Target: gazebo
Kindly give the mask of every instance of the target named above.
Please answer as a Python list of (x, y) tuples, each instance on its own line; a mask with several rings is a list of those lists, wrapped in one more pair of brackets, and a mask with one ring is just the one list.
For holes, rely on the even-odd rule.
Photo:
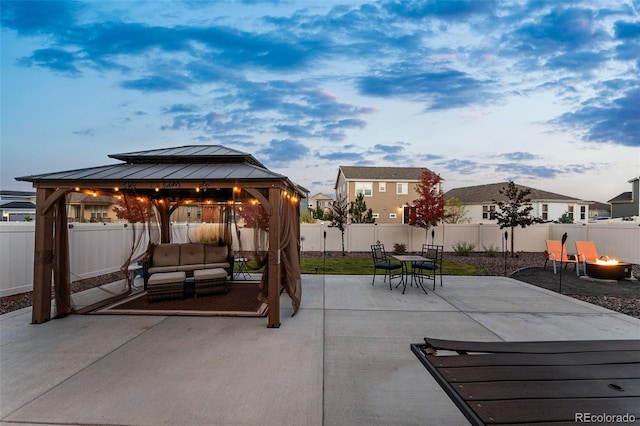
[(295, 185), (285, 176), (272, 172), (251, 155), (219, 145), (192, 145), (177, 147), (108, 155), (123, 162), (104, 166), (19, 177), (15, 180), (31, 182), (36, 191), (35, 244), (32, 323), (38, 324), (51, 320), (51, 299), (52, 277), (55, 284), (56, 317), (62, 317), (72, 312), (66, 206), (66, 195), (73, 191), (96, 195), (120, 196), (128, 194), (148, 199), (158, 212), (160, 228), (160, 243), (170, 243), (169, 225), (172, 212), (185, 203), (200, 200), (214, 200), (218, 202), (229, 202), (239, 193), (258, 201), (269, 214), (269, 235), (266, 273), (268, 313), (268, 327), (275, 328), (280, 326), (280, 291), (283, 286), (291, 298), (295, 314), (300, 304), (301, 286), (299, 266), (299, 211), (297, 203), (299, 197)]

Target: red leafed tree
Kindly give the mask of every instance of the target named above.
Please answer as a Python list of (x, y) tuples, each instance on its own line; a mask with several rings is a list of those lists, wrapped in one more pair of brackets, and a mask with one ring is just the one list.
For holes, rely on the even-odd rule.
[(250, 202), (243, 202), (241, 206), (238, 210), (238, 214), (244, 221), (246, 228), (251, 228), (265, 230), (269, 230), (269, 216), (267, 212), (261, 204), (248, 201)]
[(142, 223), (146, 222), (149, 216), (149, 209), (147, 205), (134, 197), (126, 197), (126, 202), (124, 198), (119, 200), (117, 205), (113, 209), (117, 218), (126, 220), (130, 223)]
[(426, 232), (432, 226), (436, 226), (444, 217), (444, 203), (443, 194), (440, 189), (440, 183), (442, 179), (437, 175), (425, 169), (422, 172), (420, 182), (415, 186), (416, 191), (420, 194), (420, 198), (413, 201), (413, 204), (409, 210), (409, 225), (418, 226), (424, 228)]

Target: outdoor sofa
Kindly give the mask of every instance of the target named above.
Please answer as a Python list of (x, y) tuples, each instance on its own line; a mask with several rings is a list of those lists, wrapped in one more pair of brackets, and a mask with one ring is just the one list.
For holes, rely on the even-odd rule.
[[(199, 243), (173, 243), (156, 245), (151, 248), (149, 256), (142, 263), (145, 286), (151, 299), (158, 298), (184, 297), (184, 279), (188, 277), (194, 277), (194, 271), (201, 271), (224, 270), (224, 274), (217, 273), (215, 280), (208, 280), (211, 286), (223, 285), (226, 291), (226, 278), (233, 279), (232, 267), (234, 262), (230, 247)], [(204, 293), (205, 289), (198, 285), (197, 287)], [(196, 273), (196, 281), (198, 275), (204, 275), (201, 273)], [(157, 277), (148, 282), (153, 275)]]

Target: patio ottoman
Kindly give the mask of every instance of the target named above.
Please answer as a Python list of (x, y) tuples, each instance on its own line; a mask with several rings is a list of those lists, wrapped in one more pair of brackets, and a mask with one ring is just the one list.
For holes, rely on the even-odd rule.
[(164, 299), (180, 298), (184, 298), (184, 284), (186, 276), (184, 271), (176, 272), (155, 273), (150, 276), (147, 285), (147, 297), (149, 301)]
[(227, 273), (225, 269), (219, 268), (214, 268), (212, 269), (206, 269), (196, 270), (193, 272), (195, 287), (195, 296), (220, 292), (227, 292)]

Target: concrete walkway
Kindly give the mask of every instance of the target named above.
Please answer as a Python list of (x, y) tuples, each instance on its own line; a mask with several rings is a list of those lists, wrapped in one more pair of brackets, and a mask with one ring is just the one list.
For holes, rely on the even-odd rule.
[(266, 318), (78, 315), (31, 326), (31, 308), (0, 316), (0, 417), (2, 425), (32, 424), (117, 425), (448, 425), (468, 423), (412, 353), (409, 344), (421, 342), (423, 337), (488, 341), (610, 339), (640, 339), (640, 320), (507, 278), (497, 277), (444, 277), (444, 286), (426, 295), (413, 286), (404, 295), (379, 281), (372, 288), (370, 276), (303, 276), (303, 295), (301, 311), (293, 318), (287, 296), (282, 297), (282, 327), (268, 330)]

